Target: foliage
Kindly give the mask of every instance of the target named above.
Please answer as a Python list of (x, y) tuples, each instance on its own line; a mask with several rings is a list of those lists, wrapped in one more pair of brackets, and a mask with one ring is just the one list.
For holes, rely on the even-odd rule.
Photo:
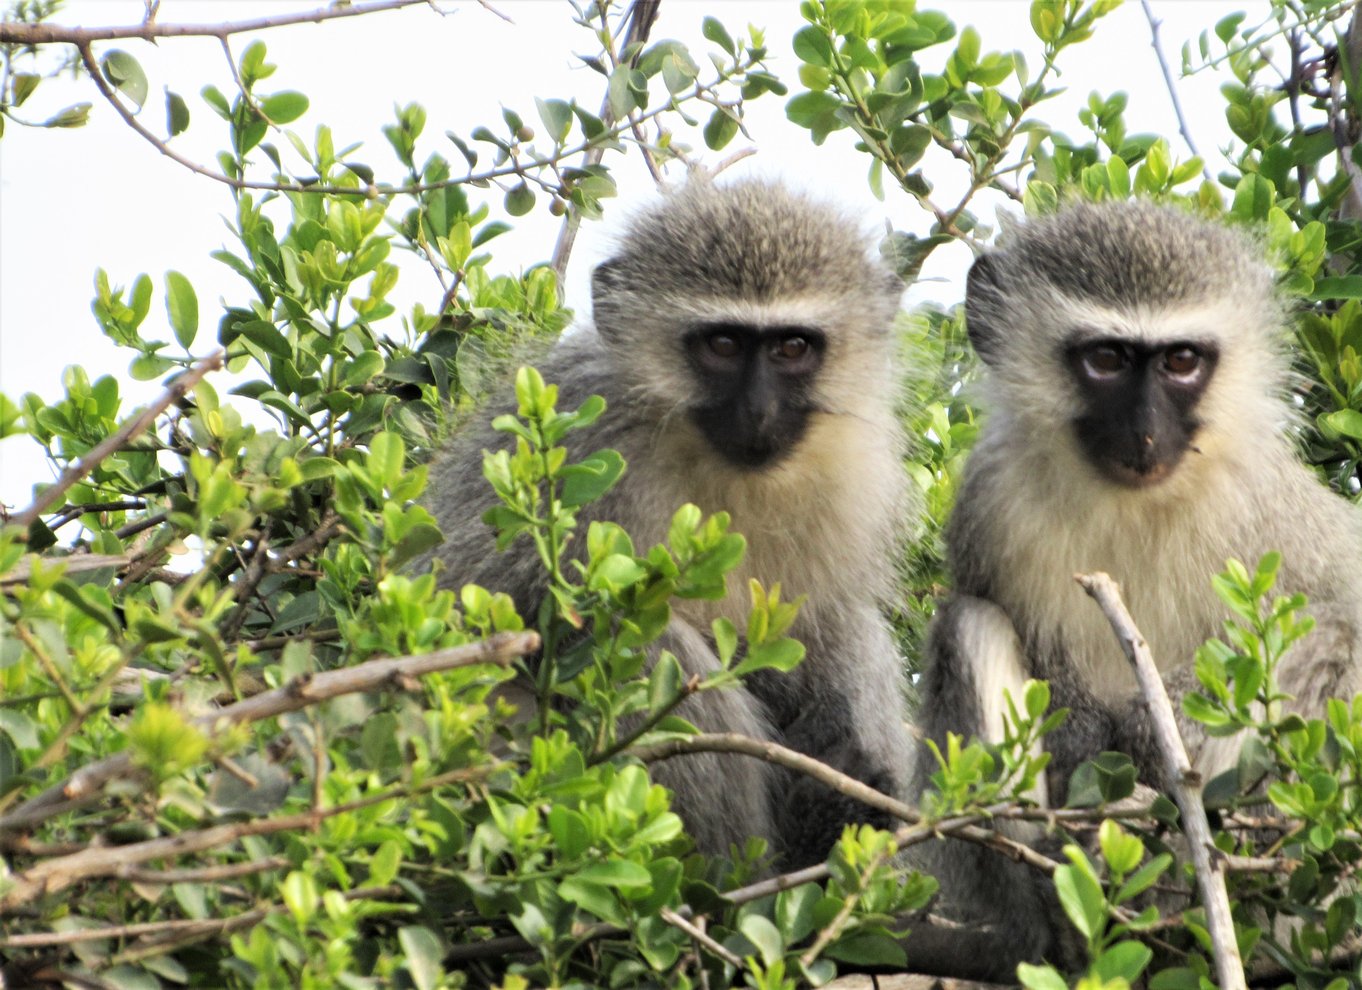
[[(561, 440), (607, 411), (598, 399), (560, 411), (555, 388), (526, 368), (516, 374), (517, 413), (496, 422), (516, 443), (485, 461), (500, 541), (533, 541), (551, 591), (538, 615), (521, 617), (496, 589), (447, 589), (407, 567), (441, 539), (420, 501), (428, 455), (525, 354), (567, 327), (555, 263), (509, 276), (488, 251), (515, 219), (541, 209), (572, 223), (604, 212), (627, 154), (658, 168), (689, 157), (687, 135), (717, 151), (743, 131), (745, 101), (788, 92), (759, 28), (739, 36), (707, 17), (705, 54), (644, 35), (611, 3), (574, 4), (602, 90), (602, 111), (550, 97), (438, 142), (421, 105), (398, 106), (383, 133), (401, 168), (380, 176), (357, 139), (320, 122), (296, 132), (311, 106), (256, 38), (231, 57), (235, 90), (203, 89), (198, 103), (167, 89), (163, 132), (144, 124), (152, 83), (127, 44), (0, 41), (0, 125), (81, 126), (89, 103), (34, 123), (21, 108), (48, 76), (74, 68), (163, 152), (191, 127), (218, 127), (223, 149), (212, 164), (184, 163), (229, 189), (231, 246), (214, 253), (243, 283), (212, 313), (186, 275), (96, 275), (93, 313), (105, 335), (129, 351), (132, 378), (187, 382), (220, 346), (234, 379), (167, 393), (168, 415), (100, 450), (132, 422), (118, 377), (73, 365), (57, 398), (0, 396), (0, 437), (30, 435), (59, 469), (92, 461), (55, 504), (0, 531), (0, 940), (11, 982), (98, 978), (107, 986), (821, 985), (846, 966), (903, 966), (901, 919), (928, 904), (934, 882), (891, 869), (899, 844), (932, 831), (848, 829), (818, 879), (768, 885), (758, 842), (722, 861), (698, 857), (637, 749), (695, 734), (675, 709), (691, 692), (725, 690), (758, 669), (789, 670), (803, 650), (785, 635), (798, 604), (755, 584), (745, 630), (721, 620), (711, 631), (724, 668), (691, 681), (669, 655), (644, 663), (676, 599), (717, 597), (745, 547), (725, 516), (677, 506), (665, 544), (643, 549), (609, 522), (579, 530), (576, 512), (628, 470), (608, 449), (567, 464)], [(1226, 114), (1238, 142), (1216, 179), (1197, 156), (1178, 162), (1164, 137), (1128, 133), (1126, 93), (1091, 94), (1072, 139), (1046, 118), (1065, 52), (1101, 28), (1109, 0), (1040, 0), (1030, 11), (1042, 62), (986, 49), (980, 31), (911, 4), (806, 0), (793, 46), (799, 82), (785, 112), (817, 145), (850, 131), (879, 193), (902, 192), (927, 221), (886, 237), (884, 252), (909, 277), (942, 245), (986, 243), (1000, 202), (1043, 213), (1067, 198), (1160, 197), (1261, 229), (1299, 306), (1300, 407), (1307, 453), (1340, 491), (1356, 496), (1362, 452), (1362, 240), (1352, 187), (1355, 72), (1309, 75), (1325, 56), (1347, 62), (1331, 35), (1346, 6), (1273, 2), (1263, 18), (1226, 18), (1183, 55), (1186, 69), (1226, 73)], [(1233, 871), (1241, 945), (1302, 986), (1339, 986), (1362, 903), (1347, 881), (1357, 870), (1362, 702), (1338, 699), (1321, 719), (1291, 714), (1276, 672), (1291, 643), (1309, 630), (1302, 600), (1269, 598), (1278, 563), (1269, 557), (1252, 571), (1232, 562), (1215, 585), (1234, 620), (1200, 651), (1189, 717), (1248, 740), (1236, 771), (1208, 784), (1223, 853), (1245, 869)], [(1028, 966), (1018, 975), (1027, 987), (1207, 986), (1209, 947), (1177, 850), (1176, 812), (1164, 798), (1107, 818), (1136, 785), (1129, 759), (1106, 753), (1075, 773), (1054, 889), (1089, 963), (1080, 974)], [(945, 580), (940, 533), (977, 426), (961, 314), (932, 307), (905, 316), (899, 329), (911, 358), (902, 417), (915, 444), (907, 466), (927, 509), (905, 555), (901, 639), (911, 661)], [(953, 739), (939, 758), (927, 819), (986, 825), (1030, 814), (1025, 799), (1045, 770), (1042, 736), (1059, 722), (1044, 684), (1028, 684), (1000, 747)], [(393, 288), (413, 266), (434, 277), (432, 296), (399, 314)], [(23, 0), (5, 26), (45, 26), (57, 3)], [(541, 646), (533, 662), (496, 650), (522, 634), (528, 623)], [(1269, 44), (1286, 45), (1291, 84), (1279, 86)]]
[[(614, 485), (627, 466), (609, 449), (566, 464), (562, 437), (606, 412), (600, 399), (559, 412), (554, 388), (525, 368), (515, 378), (519, 412), (495, 422), (517, 445), (487, 458), (485, 476), (501, 502), (486, 518), (504, 542), (533, 540), (552, 592), (538, 616), (534, 697), (517, 696), (501, 644), (524, 627), (506, 595), (469, 585), (454, 591), (403, 567), (441, 539), (421, 498), (429, 450), (534, 340), (549, 341), (568, 324), (552, 269), (497, 276), (485, 247), (509, 226), (475, 190), (499, 185), (501, 213), (519, 217), (546, 191), (550, 213), (596, 216), (615, 185), (608, 165), (581, 152), (623, 152), (644, 121), (708, 104), (707, 145), (721, 148), (740, 128), (743, 102), (784, 87), (763, 69), (760, 31), (741, 44), (711, 19), (712, 77), (676, 42), (615, 44), (620, 15), (602, 4), (576, 12), (604, 47), (585, 61), (605, 77), (607, 114), (549, 98), (536, 106), (544, 138), (509, 108), (498, 126), (450, 136), (453, 160), (425, 141), (425, 110), (403, 105), (384, 132), (406, 174), (385, 182), (323, 123), (308, 138), (286, 128), (309, 109), (304, 93), (269, 85), (277, 71), (258, 39), (234, 58), (237, 93), (201, 93), (225, 140), (212, 173), (232, 189), (231, 246), (213, 253), (245, 282), (215, 323), (183, 273), (122, 284), (98, 271), (93, 313), (105, 335), (130, 351), (133, 378), (189, 381), (217, 345), (236, 376), (229, 398), (205, 380), (189, 385), (163, 427), (133, 429), (110, 453), (94, 453), (129, 422), (117, 378), (70, 368), (63, 397), (4, 400), (4, 432), (30, 434), (57, 465), (91, 464), (53, 508), (3, 532), (0, 610), (0, 911), (6, 915), (6, 981), (49, 980), (51, 957), (108, 985), (331, 986), (697, 982), (781, 987), (830, 979), (839, 963), (902, 962), (893, 919), (924, 904), (932, 883), (892, 872), (893, 838), (870, 829), (850, 830), (832, 853), (825, 883), (740, 889), (766, 861), (760, 842), (715, 862), (695, 855), (665, 792), (632, 754), (638, 745), (695, 733), (673, 710), (690, 693), (727, 689), (759, 669), (789, 670), (804, 650), (785, 636), (799, 604), (755, 583), (747, 628), (715, 622), (722, 670), (690, 681), (670, 653), (645, 667), (646, 648), (665, 630), (673, 598), (717, 598), (745, 549), (725, 517), (679, 506), (666, 544), (642, 550), (609, 522), (578, 532), (576, 510)], [(144, 106), (150, 82), (131, 52), (75, 45), (116, 99)], [(400, 317), (390, 298), (406, 254), (435, 272), (441, 297)], [(167, 146), (200, 115), (173, 91), (167, 95)], [(645, 150), (660, 161), (685, 149), (666, 135)], [(16, 19), (40, 24), (53, 8), (28, 6)], [(5, 48), (8, 68), (37, 47)]]

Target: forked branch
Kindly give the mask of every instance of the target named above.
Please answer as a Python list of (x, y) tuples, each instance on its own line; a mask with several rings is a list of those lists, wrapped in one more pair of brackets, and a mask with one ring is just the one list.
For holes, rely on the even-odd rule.
[(1218, 976), (1217, 985), (1224, 990), (1245, 990), (1247, 983), (1236, 940), (1224, 875), (1224, 864), (1214, 846), (1211, 830), (1203, 807), (1201, 781), (1191, 766), (1164, 683), (1147, 645), (1123, 601), (1115, 581), (1103, 572), (1075, 575), (1075, 579), (1096, 602), (1106, 616), (1136, 674), (1141, 694), (1147, 705), (1164, 770), (1180, 811), (1206, 916)]

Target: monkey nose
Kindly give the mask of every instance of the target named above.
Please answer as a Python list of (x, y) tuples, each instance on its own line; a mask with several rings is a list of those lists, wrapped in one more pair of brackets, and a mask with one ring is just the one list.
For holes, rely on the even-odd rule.
[(1141, 441), (1144, 446), (1148, 448), (1153, 446), (1153, 440), (1152, 435), (1146, 433), (1141, 437)]

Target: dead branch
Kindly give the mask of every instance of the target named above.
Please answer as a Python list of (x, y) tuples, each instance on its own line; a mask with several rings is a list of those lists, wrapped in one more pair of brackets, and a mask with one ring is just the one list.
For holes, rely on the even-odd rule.
[(743, 960), (714, 940), (698, 926), (675, 911), (664, 906), (660, 912), (661, 919), (686, 934), (707, 951), (741, 971), (743, 967)]
[(37, 897), (58, 892), (85, 880), (120, 875), (122, 871), (141, 863), (204, 851), (231, 844), (245, 837), (316, 828), (323, 820), (395, 799), (436, 789), (448, 784), (465, 783), (484, 778), (500, 769), (501, 763), (493, 762), (479, 766), (460, 769), (431, 777), (417, 785), (396, 787), (341, 805), (263, 820), (239, 822), (180, 832), (175, 835), (114, 847), (100, 845), (87, 847), (75, 853), (46, 860), (10, 877), (10, 885), (0, 897), (0, 916), (27, 906)]
[(0, 22), (0, 42), (30, 45), (64, 43), (79, 46), (98, 41), (133, 39), (148, 40), (175, 37), (209, 37), (224, 39), (232, 35), (308, 23), (315, 23), (388, 11), (414, 6), (430, 7), (430, 0), (382, 0), (374, 3), (330, 4), (312, 11), (217, 24), (165, 24), (150, 22), (118, 27), (74, 27), (45, 23)]
[[(254, 722), (302, 709), (345, 694), (383, 689), (396, 680), (481, 663), (507, 665), (512, 659), (530, 654), (540, 647), (537, 632), (499, 633), (486, 640), (421, 655), (373, 660), (351, 667), (310, 675), (299, 675), (282, 686), (193, 719), (194, 726), (214, 735), (236, 724)], [(103, 786), (112, 780), (142, 773), (127, 751), (82, 767), (61, 783), (28, 800), (9, 814), (0, 817), (0, 830), (29, 827), (71, 807), (69, 802), (82, 803), (97, 797)]]
[(268, 542), (264, 534), (258, 538), (256, 548), (243, 574), (233, 587), (236, 603), (234, 610), (225, 620), (219, 632), (224, 642), (232, 642), (247, 618), (251, 598), (259, 585), (271, 570), (316, 552), (325, 546), (341, 529), (339, 516), (333, 511), (328, 511), (316, 528), (276, 554), (271, 561)]
[[(0, 948), (35, 948), (68, 945), (106, 939), (206, 932), (216, 934), (226, 929), (256, 923), (272, 911), (283, 910), (283, 905), (274, 905), (269, 908), (260, 908), (227, 918), (175, 919), (54, 932), (30, 933), (0, 938)], [(395, 884), (382, 887), (362, 888), (341, 893), (346, 900), (390, 898), (402, 896), (405, 892)]]
[(132, 559), (127, 555), (73, 554), (67, 557), (44, 557), (34, 554), (26, 556), (0, 578), (0, 587), (27, 583), (33, 572), (35, 561), (42, 560), (41, 567), (48, 569), (59, 566), (63, 567), (65, 574), (76, 575), (106, 568), (120, 568), (127, 565)]
[(107, 457), (126, 446), (132, 439), (150, 429), (159, 415), (179, 400), (208, 373), (223, 366), (225, 352), (221, 350), (198, 362), (173, 380), (160, 396), (135, 417), (62, 472), (57, 481), (42, 492), (30, 506), (13, 516), (11, 522), (26, 529), (50, 506), (63, 496), (66, 491), (92, 471)]
[[(657, 17), (661, 0), (634, 0), (625, 16), (629, 25), (621, 49), (626, 49), (632, 44), (645, 42)], [(567, 265), (582, 218), (577, 210), (569, 210), (564, 218), (549, 266), (556, 276), (560, 285), (564, 284)], [(603, 158), (606, 146), (603, 142), (586, 149), (583, 161), (583, 168), (598, 164)], [(608, 129), (613, 129), (616, 123), (608, 95), (603, 101), (598, 117)], [(631, 116), (627, 126), (637, 131), (644, 118)], [(649, 156), (645, 154), (645, 161), (649, 161)], [(610, 43), (607, 35), (606, 45)]]
[[(1180, 133), (1189, 149), (1196, 158), (1201, 157), (1186, 120), (1170, 67), (1162, 48), (1159, 32), (1162, 22), (1156, 18), (1149, 0), (1141, 0), (1141, 5), (1151, 33), (1151, 44), (1163, 76), (1179, 128)], [(1208, 182), (1212, 179), (1209, 169), (1203, 162), (1202, 172)]]
[(1140, 690), (1148, 708), (1165, 773), (1181, 813), (1207, 921), (1218, 977), (1218, 986), (1224, 990), (1245, 990), (1247, 983), (1236, 939), (1225, 882), (1223, 860), (1215, 846), (1202, 802), (1201, 781), (1190, 764), (1164, 684), (1147, 645), (1124, 604), (1117, 585), (1109, 575), (1099, 572), (1074, 577), (1103, 610), (1135, 672)]

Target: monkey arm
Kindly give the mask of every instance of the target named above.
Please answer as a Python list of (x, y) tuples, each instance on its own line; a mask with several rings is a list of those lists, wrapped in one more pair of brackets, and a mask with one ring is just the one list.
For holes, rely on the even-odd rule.
[[(912, 757), (904, 716), (902, 663), (887, 625), (872, 605), (857, 605), (843, 610), (820, 612), (810, 605), (806, 628), (817, 631), (806, 639), (806, 659), (791, 675), (769, 674), (753, 681), (752, 689), (759, 697), (768, 698), (777, 717), (778, 740), (893, 797), (906, 797)], [(775, 810), (788, 851), (782, 866), (796, 868), (823, 860), (847, 823), (862, 822), (890, 829), (899, 823), (803, 775), (785, 771)]]

